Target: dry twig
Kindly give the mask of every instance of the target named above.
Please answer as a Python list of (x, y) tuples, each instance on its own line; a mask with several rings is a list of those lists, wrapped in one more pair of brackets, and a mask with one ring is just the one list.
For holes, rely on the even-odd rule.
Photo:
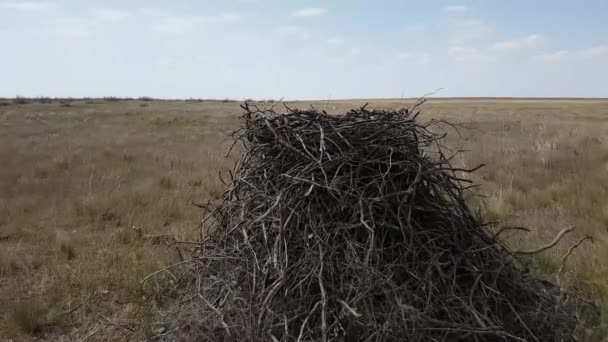
[(420, 100), (413, 110), (370, 110), (366, 106), (337, 117), (314, 109), (302, 111), (286, 107), (286, 114), (260, 109), (254, 104), (245, 104), (241, 129), (234, 133), (235, 141), (244, 145), (244, 153), (231, 179), (228, 190), (216, 207), (200, 206), (212, 211), (201, 224), (212, 228), (204, 238), (196, 254), (197, 292), (202, 297), (197, 326), (201, 341), (213, 341), (219, 331), (226, 331), (234, 340), (253, 341), (273, 339), (280, 341), (337, 341), (345, 339), (367, 341), (570, 341), (577, 323), (570, 309), (562, 304), (553, 290), (531, 276), (517, 260), (516, 254), (536, 254), (552, 247), (574, 228), (565, 229), (549, 244), (536, 250), (512, 252), (497, 238), (507, 227), (495, 234), (466, 206), (464, 193), (468, 188), (462, 174), (474, 171), (455, 168), (450, 163), (453, 155), (443, 153), (438, 126), (447, 124), (436, 121), (421, 123), (417, 120)]
[(572, 227), (566, 228), (559, 232), (551, 242), (541, 247), (530, 250), (513, 251), (514, 254), (525, 255), (531, 255), (538, 254), (551, 248), (558, 244), (565, 235), (573, 231), (575, 228), (573, 225)]
[(581, 244), (587, 240), (589, 240), (593, 243), (593, 238), (589, 236), (585, 236), (576, 243), (572, 245), (562, 257), (560, 263), (560, 267), (556, 273), (556, 282), (560, 287), (561, 285), (561, 281), (560, 277), (564, 270), (568, 259), (574, 250), (580, 246)]

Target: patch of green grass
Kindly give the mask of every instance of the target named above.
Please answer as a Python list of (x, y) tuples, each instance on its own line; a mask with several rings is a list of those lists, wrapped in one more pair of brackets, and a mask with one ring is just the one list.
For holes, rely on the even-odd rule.
[(68, 260), (72, 260), (76, 258), (76, 251), (74, 246), (66, 242), (62, 242), (60, 245), (60, 250), (66, 258)]
[(176, 186), (175, 182), (174, 181), (171, 177), (167, 176), (163, 176), (159, 181), (159, 185), (161, 189), (167, 190), (171, 190), (175, 188)]
[(62, 157), (54, 160), (54, 165), (56, 169), (60, 171), (64, 171), (68, 170), (70, 165), (69, 161), (66, 157)]
[(203, 184), (203, 180), (200, 178), (196, 179), (192, 179), (188, 181), (188, 185), (191, 187), (196, 188), (200, 188), (202, 185)]
[(36, 301), (25, 301), (14, 305), (11, 314), (12, 321), (17, 329), (23, 333), (36, 335), (42, 333), (46, 330), (54, 326), (57, 326), (61, 324), (60, 315), (54, 312), (46, 306)]
[(113, 208), (105, 208), (99, 217), (99, 220), (104, 223), (116, 223), (116, 225), (119, 225), (120, 220), (120, 216), (117, 211)]
[(116, 230), (113, 235), (114, 240), (121, 244), (126, 245), (130, 245), (137, 241), (141, 239), (142, 235), (141, 230), (136, 230), (132, 228), (123, 227)]
[(121, 221), (121, 216), (119, 212), (119, 208), (118, 203), (114, 202), (114, 198), (106, 197), (87, 198), (73, 202), (73, 208), (75, 215), (89, 224), (93, 224), (119, 225)]
[(528, 265), (534, 274), (535, 273), (542, 275), (554, 275), (559, 269), (560, 265), (556, 257), (548, 255), (543, 254), (539, 254), (532, 257), (528, 260)]
[(24, 246), (20, 245), (0, 246), (0, 277), (8, 277), (18, 275), (20, 273), (38, 269), (41, 265), (43, 261), (27, 252)]
[(36, 166), (34, 169), (34, 177), (38, 179), (45, 179), (49, 178), (50, 173), (49, 172), (45, 167), (41, 166)]
[(17, 260), (5, 250), (0, 250), (0, 276), (4, 277), (12, 275), (17, 273), (21, 268)]
[(128, 162), (126, 163), (131, 163), (135, 161), (136, 160), (136, 156), (131, 154), (125, 153), (124, 153), (122, 157), (123, 161)]

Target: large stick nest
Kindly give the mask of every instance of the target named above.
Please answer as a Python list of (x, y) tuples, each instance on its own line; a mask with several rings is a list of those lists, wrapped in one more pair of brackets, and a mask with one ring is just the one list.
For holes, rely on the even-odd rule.
[(364, 107), (339, 116), (316, 110), (288, 110), (284, 115), (244, 104), (245, 116), (234, 138), (244, 146), (244, 153), (235, 171), (230, 189), (210, 216), (213, 222), (198, 252), (199, 276), (197, 283), (200, 304), (200, 339), (217, 340), (224, 335), (228, 340), (253, 341), (571, 341), (576, 324), (575, 316), (557, 293), (529, 275), (506, 246), (469, 210), (463, 198), (468, 184), (461, 178), (464, 171), (452, 166), (440, 143), (444, 135), (437, 130), (445, 123), (434, 121), (419, 123), (417, 110), (368, 110)]

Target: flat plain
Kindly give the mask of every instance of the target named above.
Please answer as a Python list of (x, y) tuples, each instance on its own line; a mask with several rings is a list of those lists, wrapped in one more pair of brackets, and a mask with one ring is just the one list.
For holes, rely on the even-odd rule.
[[(58, 340), (117, 341), (141, 340), (163, 332), (172, 318), (165, 315), (165, 308), (179, 305), (175, 292), (175, 273), (163, 272), (142, 282), (149, 274), (188, 257), (189, 244), (173, 244), (175, 240), (186, 242), (199, 239), (201, 210), (192, 204), (215, 198), (225, 189), (217, 174), (230, 171), (239, 155), (225, 156), (231, 142), (229, 134), (239, 126), (239, 102), (211, 101), (116, 101), (90, 100), (61, 103), (8, 103), (0, 107), (0, 341)], [(453, 162), (468, 168), (486, 165), (470, 177), (480, 185), (469, 204), (487, 220), (531, 228), (529, 233), (514, 233), (506, 238), (513, 248), (528, 248), (548, 243), (560, 230), (575, 225), (575, 231), (554, 248), (525, 261), (538, 276), (553, 281), (560, 266), (560, 260), (571, 244), (587, 234), (595, 239), (580, 246), (567, 261), (563, 284), (576, 288), (599, 305), (602, 315), (597, 337), (608, 331), (608, 140), (608, 100), (541, 99), (430, 99), (421, 109), (420, 121), (439, 119), (462, 125), (458, 132), (448, 128), (447, 146), (465, 150)], [(288, 105), (302, 109), (312, 105), (336, 114), (365, 104), (363, 100), (293, 102)], [(370, 108), (395, 108), (412, 106), (410, 100), (369, 100)]]

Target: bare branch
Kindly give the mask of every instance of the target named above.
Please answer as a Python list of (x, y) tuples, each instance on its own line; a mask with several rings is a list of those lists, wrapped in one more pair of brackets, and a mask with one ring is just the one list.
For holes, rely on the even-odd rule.
[(585, 236), (576, 243), (572, 245), (562, 257), (560, 263), (560, 267), (556, 273), (555, 278), (556, 276), (556, 282), (560, 287), (561, 285), (561, 280), (560, 278), (565, 268), (568, 259), (574, 250), (580, 246), (581, 244), (587, 240), (589, 240), (593, 243), (593, 238), (590, 236)]
[(564, 236), (569, 233), (573, 231), (575, 228), (573, 225), (572, 227), (566, 228), (561, 231), (555, 236), (554, 240), (549, 243), (548, 244), (538, 248), (530, 250), (516, 251), (512, 252), (515, 254), (526, 255), (531, 255), (538, 254), (547, 250), (553, 247), (558, 243), (559, 243)]

